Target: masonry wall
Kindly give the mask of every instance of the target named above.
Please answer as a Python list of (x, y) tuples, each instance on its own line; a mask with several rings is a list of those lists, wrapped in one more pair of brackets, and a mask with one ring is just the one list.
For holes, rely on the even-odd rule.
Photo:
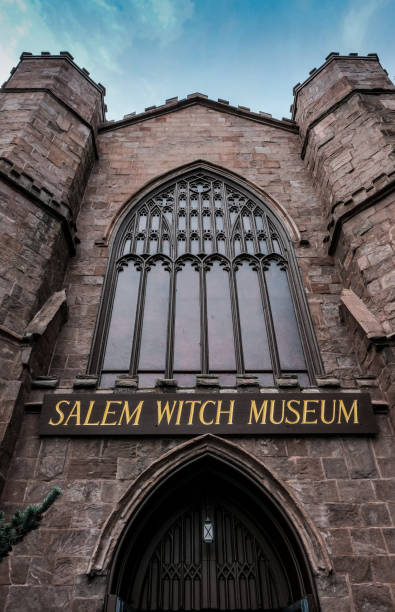
[[(316, 581), (322, 612), (389, 611), (395, 609), (395, 523), (394, 432), (388, 408), (393, 372), (393, 353), (388, 339), (391, 333), (391, 295), (388, 233), (393, 228), (390, 193), (342, 225), (335, 254), (327, 252), (329, 195), (312, 170), (313, 156), (304, 161), (301, 156), (302, 142), (296, 124), (259, 119), (245, 112), (229, 112), (225, 105), (212, 106), (196, 95), (187, 106), (174, 106), (164, 113), (147, 112), (141, 117), (99, 127), (97, 139), (98, 154), (84, 194), (77, 222), (81, 241), (69, 265), (63, 285), (67, 292), (68, 319), (60, 331), (46, 375), (59, 383), (55, 392), (71, 392), (86, 371), (107, 263), (113, 227), (129, 201), (140, 189), (182, 166), (200, 160), (234, 173), (261, 190), (291, 217), (297, 228), (294, 244), (327, 377), (320, 384), (330, 384), (333, 390), (368, 389), (375, 400), (380, 433), (373, 437), (262, 437), (230, 440), (259, 460), (291, 491), (324, 540), (334, 571), (317, 570)], [(1, 503), (8, 513), (22, 506), (41, 501), (52, 485), (62, 486), (64, 493), (45, 517), (41, 528), (28, 536), (0, 566), (0, 593), (6, 610), (44, 610), (102, 611), (109, 564), (98, 574), (87, 575), (104, 523), (139, 476), (162, 455), (184, 442), (180, 439), (39, 439), (37, 405), (42, 400), (44, 383), (37, 380), (27, 396), (28, 406), (10, 464)], [(386, 341), (375, 345), (352, 309), (346, 308), (341, 291), (346, 287), (364, 300)], [(370, 231), (377, 244), (380, 249), (367, 248), (365, 238)], [(360, 180), (351, 174), (350, 182), (349, 191), (359, 190)], [(44, 284), (36, 272), (32, 295)], [(372, 63), (369, 59), (363, 67), (369, 80)], [(375, 308), (376, 291), (382, 299), (383, 309)], [(317, 82), (317, 91), (327, 85)], [(340, 76), (331, 74), (334, 83)]]

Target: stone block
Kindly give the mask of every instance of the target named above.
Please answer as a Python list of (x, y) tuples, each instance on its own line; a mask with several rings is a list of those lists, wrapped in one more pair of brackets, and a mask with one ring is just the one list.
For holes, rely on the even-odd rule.
[(40, 610), (48, 612), (57, 612), (60, 610), (67, 610), (71, 606), (72, 594), (72, 589), (69, 587), (33, 586), (16, 586), (12, 585), (9, 590), (9, 594), (5, 610), (5, 612), (36, 612)]
[(344, 459), (340, 458), (323, 458), (323, 464), (326, 478), (331, 479), (339, 479), (348, 478), (348, 471)]
[(381, 529), (372, 528), (368, 529), (351, 529), (351, 535), (354, 552), (359, 555), (369, 555), (386, 554), (386, 549)]
[(17, 551), (14, 551), (14, 553), (10, 559), (11, 563), (11, 578), (12, 584), (25, 584), (27, 579), (31, 557), (16, 556)]
[(371, 561), (369, 556), (338, 556), (333, 559), (335, 571), (341, 574), (348, 574), (352, 583), (364, 583), (372, 581), (372, 576)]
[(359, 512), (359, 507), (357, 504), (345, 503), (329, 503), (328, 506), (328, 519), (330, 527), (343, 527), (347, 526), (354, 527), (361, 524), (361, 520)]
[(391, 519), (386, 504), (378, 502), (379, 503), (368, 503), (362, 504), (361, 508), (361, 512), (362, 518), (366, 526), (376, 527), (383, 526), (391, 524)]
[(386, 544), (389, 553), (394, 554), (395, 554), (395, 528), (385, 528), (387, 529), (383, 529), (383, 534)]
[(393, 603), (390, 591), (388, 587), (381, 585), (368, 584), (370, 585), (354, 585), (352, 588), (352, 592), (356, 610), (360, 610), (364, 612), (393, 612)]
[(104, 458), (91, 458), (88, 462), (80, 458), (70, 459), (68, 466), (68, 478), (73, 479), (84, 479), (82, 480), (91, 479), (99, 479), (114, 478), (116, 474), (117, 466), (115, 458), (111, 457), (106, 457)]

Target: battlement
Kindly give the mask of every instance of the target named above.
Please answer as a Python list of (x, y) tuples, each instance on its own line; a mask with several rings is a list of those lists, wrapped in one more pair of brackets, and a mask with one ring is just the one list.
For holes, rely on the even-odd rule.
[(296, 84), (293, 90), (294, 94), (294, 102), (291, 108), (292, 118), (299, 124), (303, 138), (312, 123), (354, 91), (395, 92), (395, 87), (389, 78), (387, 71), (382, 68), (377, 53), (372, 53), (365, 56), (360, 56), (356, 53), (351, 53), (346, 56), (332, 51), (327, 57), (323, 65), (310, 71), (309, 76), (304, 82)]
[(105, 123), (100, 127), (100, 131), (108, 131), (124, 127), (132, 123), (136, 123), (196, 104), (200, 104), (209, 108), (235, 115), (241, 116), (245, 118), (256, 122), (263, 123), (293, 132), (297, 132), (297, 126), (293, 120), (285, 117), (281, 119), (274, 118), (271, 114), (262, 111), (254, 112), (248, 107), (241, 105), (235, 106), (230, 104), (229, 101), (220, 98), (216, 101), (209, 98), (206, 94), (196, 92), (187, 95), (186, 98), (179, 99), (177, 96), (167, 99), (164, 104), (158, 106), (154, 105), (145, 108), (144, 112), (138, 113), (134, 112), (126, 114), (121, 120), (112, 120)]
[(81, 68), (75, 63), (72, 55), (66, 51), (61, 51), (58, 55), (43, 51), (39, 56), (28, 52), (23, 52), (20, 57), (20, 61), (17, 66), (12, 69), (10, 77), (2, 86), (2, 91), (25, 90), (48, 90), (60, 99), (94, 128), (105, 120), (106, 107), (104, 103), (105, 88), (101, 83), (97, 83), (91, 78), (88, 70)]

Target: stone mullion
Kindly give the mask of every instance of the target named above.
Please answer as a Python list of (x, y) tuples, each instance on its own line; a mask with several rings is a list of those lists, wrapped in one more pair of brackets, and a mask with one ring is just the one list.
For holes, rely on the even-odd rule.
[(243, 352), (239, 310), (238, 303), (238, 297), (236, 281), (236, 272), (233, 265), (231, 265), (229, 272), (230, 290), (232, 315), (234, 332), (234, 339), (236, 358), (236, 363), (237, 373), (245, 374), (245, 368)]
[(170, 292), (169, 307), (167, 331), (167, 348), (166, 355), (165, 378), (169, 379), (172, 378), (173, 373), (174, 353), (175, 316), (176, 306), (175, 302), (176, 296), (176, 274), (175, 265), (172, 263), (170, 274)]
[(273, 374), (278, 377), (281, 374), (280, 361), (278, 352), (276, 339), (270, 304), (265, 276), (265, 265), (262, 261), (258, 272), (258, 276), (262, 302), (264, 312), (269, 348), (271, 355)]
[(145, 295), (148, 270), (146, 264), (143, 264), (141, 272), (136, 314), (135, 327), (133, 337), (131, 357), (129, 370), (129, 374), (134, 376), (137, 375), (138, 369), (138, 362), (139, 358), (141, 337), (144, 313)]

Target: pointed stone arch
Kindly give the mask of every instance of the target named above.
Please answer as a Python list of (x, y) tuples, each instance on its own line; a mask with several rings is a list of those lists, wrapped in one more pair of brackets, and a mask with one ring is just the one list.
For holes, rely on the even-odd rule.
[(285, 229), (293, 243), (296, 244), (300, 241), (301, 237), (297, 224), (289, 213), (281, 203), (269, 193), (241, 175), (233, 171), (226, 168), (205, 160), (197, 160), (181, 166), (180, 166), (150, 180), (146, 183), (134, 194), (126, 200), (109, 224), (104, 234), (103, 238), (107, 244), (111, 244), (116, 234), (126, 215), (143, 199), (151, 192), (183, 176), (198, 170), (204, 171), (205, 170), (218, 175), (218, 178), (232, 181), (266, 203), (273, 213), (278, 219), (280, 223)]
[[(198, 160), (151, 181), (128, 201), (113, 223), (108, 233), (111, 249), (88, 367), (89, 374), (98, 374), (102, 385), (113, 387), (118, 376), (138, 376), (140, 387), (152, 387), (158, 378), (178, 378), (181, 386), (193, 386), (197, 373), (218, 372), (221, 384), (234, 384), (236, 374), (253, 373), (262, 385), (272, 386), (277, 375), (296, 373), (302, 386), (310, 385), (324, 370), (293, 244), (299, 237), (296, 225), (286, 211), (269, 196), (241, 177), (205, 161)], [(226, 255), (230, 262), (239, 254), (257, 254), (260, 262), (253, 279), (254, 304), (258, 304), (254, 326), (260, 328), (268, 348), (261, 351), (258, 360), (250, 344), (249, 317), (244, 316), (244, 329), (239, 318), (241, 310), (252, 309), (242, 297), (248, 294), (244, 291), (237, 292), (237, 283), (247, 283), (245, 270), (238, 272), (238, 282), (230, 267), (217, 282), (206, 282), (219, 275), (217, 268), (208, 276), (203, 257), (215, 254)], [(182, 315), (175, 316), (177, 262), (185, 253), (200, 257), (201, 268), (198, 292), (194, 303), (200, 303), (200, 310), (194, 310), (190, 344), (193, 348), (190, 360), (186, 359), (181, 345), (176, 343), (176, 326)], [(173, 263), (168, 277), (150, 274), (145, 263), (138, 278), (131, 281), (132, 271), (126, 268), (130, 254), (143, 256), (144, 261), (153, 254), (169, 255)], [(212, 340), (216, 337), (215, 330), (207, 334), (209, 318), (206, 314), (209, 305), (219, 298), (215, 293), (220, 285), (225, 316), (223, 337), (227, 349), (220, 355)], [(128, 316), (128, 333), (118, 339), (123, 347), (116, 358), (113, 350), (112, 323), (120, 314), (113, 307), (118, 300)], [(150, 314), (157, 323), (156, 337), (161, 337), (161, 349), (155, 356), (144, 352), (150, 331), (143, 336), (147, 304), (151, 307)], [(281, 303), (292, 333), (292, 351), (287, 342), (280, 342), (284, 327), (273, 315), (275, 308), (269, 305), (277, 299)], [(274, 267), (265, 267), (264, 256), (277, 253), (288, 263), (277, 274)], [(158, 316), (152, 314), (154, 286), (161, 289), (163, 300)], [(126, 300), (127, 291), (138, 286), (137, 294)], [(125, 263), (123, 275), (118, 273), (120, 262)], [(150, 290), (146, 302), (144, 296), (148, 285)], [(169, 293), (169, 302), (165, 304), (165, 293)], [(278, 297), (278, 290), (282, 292), (283, 298)]]
[(169, 480), (176, 478), (201, 462), (210, 459), (233, 473), (235, 480), (239, 479), (265, 501), (275, 508), (295, 544), (296, 552), (305, 564), (304, 570), (310, 577), (310, 583), (314, 591), (314, 576), (331, 574), (332, 568), (324, 542), (314, 524), (290, 489), (281, 482), (275, 474), (253, 455), (236, 444), (211, 434), (207, 434), (179, 445), (156, 460), (132, 483), (119, 502), (117, 507), (107, 521), (103, 528), (90, 564), (90, 574), (109, 573), (109, 593), (114, 579), (114, 570), (129, 534), (137, 529), (142, 516), (160, 489), (168, 486)]

